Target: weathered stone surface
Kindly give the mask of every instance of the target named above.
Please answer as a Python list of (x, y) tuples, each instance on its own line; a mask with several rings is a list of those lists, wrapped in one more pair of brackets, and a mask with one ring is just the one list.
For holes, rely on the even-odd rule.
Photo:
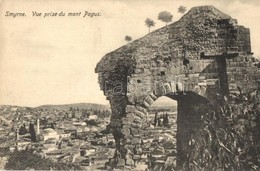
[(149, 108), (151, 104), (150, 104), (145, 101), (143, 103), (145, 107)]
[(140, 155), (134, 155), (133, 158), (133, 160), (140, 160), (141, 159)]
[(201, 92), (200, 90), (199, 95), (204, 96), (206, 92), (206, 86), (201, 86), (200, 88)]
[(136, 147), (136, 154), (141, 155), (142, 153), (142, 148), (141, 147), (137, 148), (139, 147)]
[(145, 100), (144, 101), (150, 105), (152, 105), (154, 101), (152, 97), (149, 95), (145, 98)]
[(139, 117), (135, 117), (133, 122), (137, 124), (142, 124), (143, 120)]
[(130, 139), (132, 136), (130, 130), (130, 126), (125, 127), (125, 125), (123, 129), (122, 128), (122, 133), (126, 139)]
[(129, 125), (133, 122), (135, 118), (135, 114), (133, 113), (129, 113), (125, 116), (127, 117), (122, 118), (122, 124), (125, 125)]
[(140, 106), (136, 106), (137, 110), (138, 111), (139, 111), (145, 114), (147, 113), (147, 109)]
[(167, 94), (173, 92), (171, 87), (170, 83), (165, 83), (163, 88), (164, 92), (162, 93)]
[(132, 138), (132, 142), (131, 140), (132, 144), (136, 145), (137, 144), (141, 144), (141, 139), (139, 138)]
[(112, 170), (112, 166), (107, 162), (105, 167), (107, 171), (108, 170)]
[(135, 114), (137, 116), (143, 120), (143, 118), (144, 120), (146, 116), (147, 115), (139, 111), (136, 111)]
[(136, 107), (132, 105), (127, 105), (126, 108), (126, 113), (134, 113), (136, 111)]
[(152, 92), (149, 94), (150, 96), (154, 101), (158, 99), (158, 97), (153, 93), (155, 92)]
[(139, 133), (135, 133), (137, 134), (133, 134), (131, 135), (135, 138), (141, 138), (142, 135)]
[(127, 155), (133, 156), (134, 154), (134, 145), (127, 144), (129, 145), (125, 145), (125, 147), (127, 150), (126, 156)]
[(141, 135), (141, 129), (139, 128), (133, 128), (133, 127), (129, 130), (131, 130), (131, 133), (133, 137), (140, 137)]
[(126, 165), (131, 166), (135, 165), (134, 164), (134, 159), (133, 161), (132, 156), (126, 155)]
[(141, 128), (143, 126), (139, 123), (134, 123), (134, 121), (131, 125), (131, 127), (136, 128)]
[(163, 91), (162, 86), (158, 86), (158, 84), (155, 88), (154, 94), (159, 97), (163, 95)]
[(123, 159), (119, 159), (118, 164), (117, 162), (117, 167), (118, 169), (125, 166), (125, 160)]
[(135, 105), (136, 101), (136, 100), (135, 96), (130, 93), (127, 93), (128, 103), (128, 104)]
[(158, 147), (152, 151), (151, 154), (154, 155), (161, 155), (165, 154), (165, 151), (163, 147)]

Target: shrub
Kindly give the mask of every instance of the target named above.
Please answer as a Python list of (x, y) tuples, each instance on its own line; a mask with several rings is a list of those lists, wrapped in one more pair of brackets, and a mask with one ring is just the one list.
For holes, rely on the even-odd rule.
[(31, 150), (24, 150), (20, 151), (16, 151), (10, 155), (7, 162), (5, 166), (5, 169), (10, 170), (26, 170), (30, 169), (41, 170), (48, 170), (52, 169), (57, 170), (78, 170), (81, 168), (80, 167), (71, 163), (56, 163), (51, 160), (46, 158), (42, 158), (42, 157), (36, 154)]
[(244, 94), (239, 87), (239, 93), (231, 94), (230, 98), (228, 99), (224, 97), (219, 103), (217, 110), (212, 111), (202, 117), (203, 124), (197, 135), (193, 138), (191, 138), (189, 143), (190, 149), (189, 160), (184, 164), (184, 168), (191, 170), (255, 170), (259, 169), (258, 163), (259, 157), (258, 158), (260, 144), (258, 139), (259, 135), (259, 119), (260, 107), (259, 98), (260, 94), (255, 90), (249, 93)]

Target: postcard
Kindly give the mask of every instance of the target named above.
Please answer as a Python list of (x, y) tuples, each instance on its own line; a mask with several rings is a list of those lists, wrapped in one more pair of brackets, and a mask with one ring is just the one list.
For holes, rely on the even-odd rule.
[(134, 0), (130, 1), (122, 0), (73, 0), (44, 0), (26, 0), (22, 1), (8, 0), (0, 0), (0, 170), (132, 170), (136, 171), (203, 170), (258, 170), (259, 143), (260, 81), (260, 22), (260, 2), (256, 0), (233, 0), (227, 1), (199, 0), (195, 1), (189, 0)]

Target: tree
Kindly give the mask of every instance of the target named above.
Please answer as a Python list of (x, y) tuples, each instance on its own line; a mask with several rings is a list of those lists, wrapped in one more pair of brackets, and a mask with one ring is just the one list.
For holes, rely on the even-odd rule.
[(26, 128), (25, 128), (25, 124), (21, 126), (19, 130), (19, 135), (24, 135), (29, 132), (28, 131)]
[(178, 11), (179, 13), (184, 14), (186, 11), (187, 10), (186, 7), (182, 6), (179, 6)]
[(125, 42), (126, 40), (129, 44), (130, 41), (132, 41), (132, 37), (127, 35), (126, 37), (125, 35)]
[(163, 117), (163, 126), (165, 127), (169, 127), (169, 120), (168, 113), (166, 113)]
[(156, 119), (158, 120), (158, 126), (162, 126), (161, 119), (161, 118)]
[(50, 126), (50, 128), (55, 129), (54, 124), (55, 123), (51, 123)]
[(160, 12), (158, 16), (158, 20), (160, 20), (166, 23), (166, 27), (168, 23), (172, 21), (173, 16), (170, 12), (166, 11), (161, 11), (163, 12)]
[(149, 28), (149, 34), (150, 32), (150, 28), (154, 26), (155, 24), (155, 22), (151, 19), (147, 18), (145, 21), (146, 26)]
[(154, 121), (154, 127), (157, 126), (158, 117), (158, 113), (156, 111)]
[(31, 123), (30, 122), (29, 128), (29, 132), (31, 136), (31, 140), (34, 142), (36, 142), (36, 133), (34, 127), (35, 126)]

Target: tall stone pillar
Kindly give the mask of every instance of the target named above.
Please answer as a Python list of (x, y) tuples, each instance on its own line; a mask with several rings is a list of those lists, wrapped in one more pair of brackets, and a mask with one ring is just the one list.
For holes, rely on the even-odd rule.
[(16, 141), (19, 141), (20, 140), (19, 133), (19, 129), (17, 127), (16, 132)]
[(124, 156), (124, 153), (122, 149), (122, 141), (123, 137), (122, 130), (122, 118), (125, 117), (126, 98), (125, 96), (110, 96), (109, 99), (111, 107), (112, 114), (110, 120), (110, 125), (112, 129), (112, 133), (114, 137), (116, 145), (117, 152), (117, 156), (114, 157), (121, 158), (121, 156)]
[(123, 142), (124, 146), (124, 149), (126, 149), (126, 165), (132, 166), (135, 161), (140, 159), (142, 154), (141, 145), (142, 125), (146, 118), (146, 109), (140, 106), (127, 105), (126, 108), (126, 117), (123, 118), (122, 122), (123, 126), (123, 130), (122, 130), (124, 138), (125, 141)]
[(117, 96), (110, 99), (111, 108), (112, 110), (111, 123), (114, 138), (116, 142), (116, 152), (114, 156), (115, 165), (118, 167), (125, 165), (131, 167), (135, 166), (135, 161), (140, 160), (142, 152), (141, 147), (141, 142), (142, 124), (146, 117), (146, 109), (140, 106), (127, 105), (126, 101), (127, 101), (126, 97), (122, 96)]
[(37, 118), (37, 135), (41, 134), (40, 133), (40, 124), (39, 115)]

